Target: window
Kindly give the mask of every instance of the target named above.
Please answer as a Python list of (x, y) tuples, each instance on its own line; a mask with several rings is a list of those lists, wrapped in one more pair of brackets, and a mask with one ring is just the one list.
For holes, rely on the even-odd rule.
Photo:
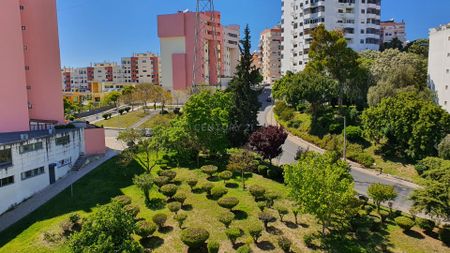
[(55, 141), (56, 145), (65, 145), (70, 143), (70, 137), (69, 135), (65, 135), (67, 136), (63, 136), (58, 138), (57, 137)]
[(26, 30), (26, 26), (21, 26), (22, 31), (25, 31)]
[(38, 168), (21, 173), (21, 177), (22, 181), (27, 179), (35, 177), (41, 175), (45, 173), (45, 171), (44, 167), (39, 167), (41, 168)]
[(11, 177), (8, 177), (0, 179), (0, 188), (3, 187), (13, 184), (14, 184), (14, 176), (9, 176)]
[(34, 143), (20, 146), (19, 151), (20, 154), (22, 154), (30, 152), (39, 150), (43, 148), (43, 143), (41, 142), (36, 142), (38, 143)]
[(12, 156), (11, 149), (3, 149), (5, 150), (0, 150), (0, 167), (3, 166), (13, 165), (12, 164)]

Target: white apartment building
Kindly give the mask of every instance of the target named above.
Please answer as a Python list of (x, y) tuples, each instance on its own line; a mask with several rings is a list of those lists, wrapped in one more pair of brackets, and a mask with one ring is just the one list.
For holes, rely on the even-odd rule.
[(397, 22), (393, 19), (386, 21), (382, 21), (380, 25), (381, 29), (381, 43), (385, 43), (390, 42), (395, 38), (399, 39), (399, 40), (405, 44), (407, 42), (406, 33), (406, 25), (404, 21), (402, 20), (401, 22)]
[(236, 68), (239, 63), (240, 57), (239, 41), (240, 39), (240, 25), (230, 25), (228, 26), (224, 26), (223, 30), (224, 36), (224, 45), (223, 66), (224, 70), (223, 77), (227, 78), (233, 77), (235, 73)]
[(327, 30), (342, 30), (348, 43), (349, 47), (357, 51), (368, 50), (379, 50), (380, 38), (380, 26), (381, 0), (282, 0), (282, 27), (283, 33), (281, 71), (283, 75), (288, 71), (297, 72), (303, 70), (308, 60), (308, 53), (312, 39), (311, 34), (312, 30), (320, 24), (324, 24)]
[(259, 51), (260, 63), (261, 63), (260, 70), (263, 77), (263, 82), (267, 84), (271, 84), (277, 80), (281, 78), (281, 47), (282, 39), (281, 35), (282, 31), (280, 26), (276, 26), (276, 27), (269, 29), (264, 30), (260, 35)]
[(430, 40), (429, 55), (428, 70), (429, 84), (430, 88), (437, 93), (437, 102), (446, 110), (450, 113), (450, 22), (449, 24), (434, 28), (430, 30)]

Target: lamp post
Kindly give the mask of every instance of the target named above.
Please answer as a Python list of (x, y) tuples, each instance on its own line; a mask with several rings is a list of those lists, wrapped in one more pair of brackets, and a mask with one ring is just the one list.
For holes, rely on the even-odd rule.
[(344, 130), (343, 132), (344, 136), (344, 140), (343, 155), (343, 159), (345, 162), (346, 158), (346, 147), (347, 143), (346, 138), (346, 116), (343, 116), (344, 122)]

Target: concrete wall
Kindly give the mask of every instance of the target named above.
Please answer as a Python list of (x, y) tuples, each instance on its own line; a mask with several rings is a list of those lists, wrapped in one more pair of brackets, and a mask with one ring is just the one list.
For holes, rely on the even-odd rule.
[(173, 64), (173, 54), (182, 54), (186, 53), (186, 49), (185, 45), (186, 45), (184, 37), (171, 37), (169, 38), (161, 38), (161, 83), (163, 87), (169, 90), (172, 90), (174, 85), (173, 76), (174, 72), (172, 68)]
[(95, 155), (104, 154), (106, 150), (105, 137), (105, 132), (104, 128), (88, 128), (84, 130), (85, 153), (87, 155)]
[(27, 100), (27, 95), (25, 73), (25, 67), (22, 38), (20, 11), (19, 1), (15, 0), (0, 0), (0, 35), (1, 33), (0, 45), (0, 132), (4, 132), (25, 131), (29, 130), (29, 120)]
[[(14, 176), (14, 184), (9, 185), (4, 187), (0, 187), (0, 214), (6, 211), (13, 205), (18, 204), (50, 185), (49, 169), (49, 165), (53, 163), (57, 164), (55, 171), (56, 180), (66, 175), (81, 154), (84, 147), (84, 138), (83, 129), (75, 129), (71, 131), (63, 134), (58, 134), (43, 138), (31, 139), (27, 141), (17, 143), (10, 145), (0, 145), (0, 150), (11, 148), (12, 154), (13, 165), (7, 168), (0, 168), (0, 179), (5, 178), (10, 176)], [(39, 150), (26, 153), (20, 154), (20, 146), (27, 144), (35, 143), (38, 142), (43, 142), (43, 148)], [(21, 177), (21, 173), (30, 170), (38, 168), (43, 166), (45, 169), (45, 173), (35, 177), (24, 180)], [(70, 135), (70, 143), (66, 145), (56, 145), (55, 139), (66, 134)]]

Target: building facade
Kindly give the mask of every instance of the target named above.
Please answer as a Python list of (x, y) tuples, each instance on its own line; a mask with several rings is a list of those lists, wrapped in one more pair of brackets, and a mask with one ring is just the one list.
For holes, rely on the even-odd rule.
[(342, 30), (348, 43), (348, 46), (357, 51), (368, 50), (379, 50), (380, 38), (380, 30), (381, 0), (282, 0), (282, 28), (283, 32), (281, 72), (284, 74), (288, 71), (297, 72), (303, 70), (308, 61), (308, 53), (312, 41), (311, 32), (320, 24), (324, 24), (327, 30)]
[(396, 22), (396, 21), (392, 19), (393, 20), (383, 21), (380, 24), (381, 32), (380, 30), (381, 39), (380, 43), (386, 43), (390, 42), (395, 38), (399, 39), (399, 40), (405, 44), (407, 42), (406, 33), (406, 24), (403, 20), (400, 22)]
[[(162, 15), (158, 16), (158, 35), (160, 39), (161, 50), (161, 85), (169, 90), (185, 90), (191, 88), (193, 83), (198, 84), (215, 85), (219, 84), (219, 77), (232, 76), (239, 61), (238, 43), (239, 39), (239, 27), (235, 25), (226, 27), (221, 25), (221, 15), (219, 12), (207, 13), (201, 13), (200, 18), (201, 22), (204, 26), (201, 33), (196, 35), (196, 12), (180, 12), (175, 14)], [(212, 35), (215, 30), (216, 36)]]
[(429, 36), (430, 40), (428, 66), (429, 87), (435, 91), (437, 95), (437, 102), (446, 110), (450, 113), (450, 23), (439, 27), (431, 29)]
[(271, 84), (277, 80), (281, 78), (281, 45), (282, 39), (281, 34), (282, 32), (281, 27), (277, 26), (276, 27), (269, 29), (264, 30), (260, 35), (259, 52), (260, 50), (260, 61), (261, 63), (260, 70), (263, 77), (263, 82), (267, 84)]

